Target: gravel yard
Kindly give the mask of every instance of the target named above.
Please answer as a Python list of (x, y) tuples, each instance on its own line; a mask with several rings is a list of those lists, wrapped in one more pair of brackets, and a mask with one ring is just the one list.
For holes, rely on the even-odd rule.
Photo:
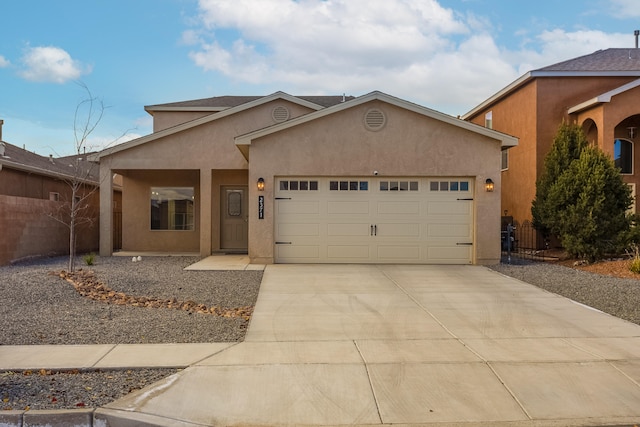
[[(56, 258), (0, 268), (0, 309), (3, 324), (0, 345), (146, 343), (242, 341), (248, 324), (243, 318), (228, 318), (173, 309), (111, 305), (81, 297), (70, 283), (48, 272), (64, 270), (66, 258)], [(195, 262), (197, 258), (173, 257), (147, 257), (137, 264), (126, 258), (97, 258), (95, 266), (90, 267), (101, 281), (116, 291), (131, 295), (192, 301), (199, 304), (232, 308), (255, 304), (262, 275), (261, 271), (183, 271), (184, 267)], [(30, 372), (0, 372), (0, 410), (51, 409), (99, 407), (174, 373), (176, 369), (138, 369), (134, 370), (50, 372), (45, 370)], [(537, 263), (515, 260), (512, 265), (502, 264), (491, 267), (496, 271), (570, 298), (640, 325), (640, 280), (602, 275), (550, 263)], [(600, 267), (596, 271), (614, 271)]]
[[(54, 258), (42, 261), (0, 268), (0, 311), (3, 323), (0, 345), (77, 344), (110, 344), (219, 342), (238, 341), (243, 339), (248, 322), (241, 318), (228, 318), (173, 309), (160, 309), (108, 304), (84, 298), (77, 293), (71, 284), (50, 272), (65, 270), (67, 258)], [(100, 281), (117, 291), (130, 295), (191, 301), (208, 306), (216, 305), (229, 308), (255, 305), (262, 275), (262, 271), (184, 271), (183, 268), (199, 260), (192, 257), (146, 257), (140, 262), (133, 263), (129, 257), (97, 257), (95, 265), (76, 267), (93, 270)]]
[[(0, 268), (0, 311), (2, 322), (0, 345), (83, 344), (187, 343), (198, 342), (234, 342), (243, 340), (249, 322), (240, 317), (229, 318), (174, 309), (107, 304), (80, 296), (70, 283), (50, 273), (66, 269), (66, 257), (40, 260)], [(133, 263), (130, 258), (118, 257), (98, 258), (93, 266), (84, 266), (81, 259), (77, 268), (92, 269), (100, 281), (115, 290), (129, 295), (189, 301), (204, 305), (231, 308), (255, 305), (262, 276), (262, 271), (184, 271), (183, 268), (199, 260), (192, 257), (146, 257), (140, 262)], [(101, 406), (174, 373), (176, 369), (137, 369), (133, 370), (73, 371), (48, 371), (0, 372), (0, 410), (51, 409), (72, 409)]]

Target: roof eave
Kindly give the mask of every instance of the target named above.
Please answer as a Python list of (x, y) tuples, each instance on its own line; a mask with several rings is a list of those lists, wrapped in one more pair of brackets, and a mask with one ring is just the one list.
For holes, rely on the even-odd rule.
[(481, 126), (454, 117), (383, 93), (378, 91), (375, 91), (368, 94), (340, 104), (309, 114), (290, 120), (286, 122), (263, 129), (258, 130), (235, 138), (235, 144), (242, 152), (247, 151), (245, 158), (248, 158), (248, 148), (251, 144), (252, 140), (302, 124), (374, 100), (379, 100), (450, 124), (465, 129), (484, 135), (501, 142), (501, 147), (510, 147), (518, 145), (518, 138)]
[(505, 97), (533, 79), (543, 77), (640, 77), (640, 70), (636, 71), (551, 71), (553, 70), (545, 71), (537, 70), (528, 72), (468, 112), (460, 117), (464, 120), (468, 120), (497, 101)]
[(494, 103), (506, 96), (520, 87), (535, 77), (532, 72), (528, 72), (513, 82), (478, 105), (468, 112), (461, 116), (461, 119), (465, 121), (474, 116)]
[(229, 108), (234, 108), (232, 107), (177, 107), (159, 106), (157, 107), (153, 106), (145, 106), (144, 110), (151, 115), (155, 112), (218, 112), (223, 111)]
[(319, 105), (293, 96), (280, 91), (270, 95), (227, 109), (215, 114), (206, 115), (202, 117), (153, 133), (101, 151), (90, 157), (90, 161), (99, 162), (101, 158), (106, 157), (160, 138), (168, 136), (194, 127), (235, 114), (278, 99), (284, 99), (317, 111), (325, 108)]
[(32, 173), (57, 179), (68, 181), (76, 179), (82, 183), (86, 184), (95, 185), (99, 185), (97, 180), (78, 178), (71, 175), (64, 174), (59, 172), (52, 171), (45, 169), (14, 162), (4, 159), (0, 158), (0, 170), (5, 166), (8, 168), (25, 172)]

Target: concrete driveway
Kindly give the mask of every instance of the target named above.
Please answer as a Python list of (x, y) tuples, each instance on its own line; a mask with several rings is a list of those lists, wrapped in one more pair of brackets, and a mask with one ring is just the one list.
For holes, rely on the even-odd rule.
[(245, 342), (230, 346), (171, 377), (98, 410), (95, 417), (115, 426), (145, 423), (157, 425), (303, 425), (386, 424), (526, 426), (609, 425), (640, 423), (640, 327), (478, 266), (271, 265), (266, 268), (255, 312)]

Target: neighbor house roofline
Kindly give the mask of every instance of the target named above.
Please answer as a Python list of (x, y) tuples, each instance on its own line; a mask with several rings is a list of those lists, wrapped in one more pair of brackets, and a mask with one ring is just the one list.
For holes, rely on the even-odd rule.
[(469, 122), (462, 120), (441, 112), (406, 101), (378, 91), (375, 91), (370, 93), (356, 98), (350, 101), (336, 105), (272, 126), (242, 135), (235, 138), (235, 143), (248, 161), (249, 155), (249, 150), (252, 140), (302, 124), (375, 100), (379, 100), (449, 124), (493, 138), (501, 142), (502, 147), (506, 148), (518, 145), (518, 138)]
[(532, 71), (528, 72), (481, 103), (460, 117), (464, 120), (468, 120), (498, 101), (509, 95), (536, 78), (555, 77), (640, 77), (640, 70), (636, 71), (548, 71)]
[[(98, 185), (98, 181), (91, 176), (77, 177), (64, 171), (65, 167), (69, 167), (68, 161), (80, 156), (68, 156), (60, 158), (46, 157), (27, 151), (7, 142), (2, 142), (5, 148), (11, 151), (6, 151), (4, 155), (0, 155), (0, 171), (4, 168), (25, 172), (56, 179), (67, 181), (76, 179), (82, 183), (92, 185)], [(52, 163), (50, 169), (35, 165), (38, 164), (46, 164), (47, 161)], [(12, 158), (12, 155), (20, 154), (21, 160)]]
[[(232, 115), (279, 99), (285, 100), (314, 110), (318, 110), (324, 108), (322, 106), (300, 98), (279, 91), (269, 95), (241, 104), (237, 106), (225, 109), (217, 113), (208, 115), (153, 133), (101, 151), (90, 157), (90, 161), (100, 161), (100, 159), (131, 148), (165, 137)], [(194, 111), (190, 109), (186, 111)], [(175, 112), (175, 109), (170, 110)]]
[(586, 101), (569, 108), (567, 113), (571, 114), (579, 112), (592, 107), (598, 104), (610, 102), (612, 97), (637, 87), (640, 86), (640, 78), (610, 91), (604, 93)]

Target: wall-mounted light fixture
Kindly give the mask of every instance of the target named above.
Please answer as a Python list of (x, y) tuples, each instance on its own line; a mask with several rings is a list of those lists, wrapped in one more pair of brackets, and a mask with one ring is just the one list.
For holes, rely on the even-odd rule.
[(263, 178), (261, 176), (257, 181), (257, 187), (258, 191), (264, 191), (265, 187), (265, 182)]
[(487, 178), (485, 182), (485, 188), (486, 192), (493, 192), (494, 190), (494, 182), (489, 178)]
[(636, 132), (636, 127), (628, 127), (628, 133), (629, 139), (634, 139)]

